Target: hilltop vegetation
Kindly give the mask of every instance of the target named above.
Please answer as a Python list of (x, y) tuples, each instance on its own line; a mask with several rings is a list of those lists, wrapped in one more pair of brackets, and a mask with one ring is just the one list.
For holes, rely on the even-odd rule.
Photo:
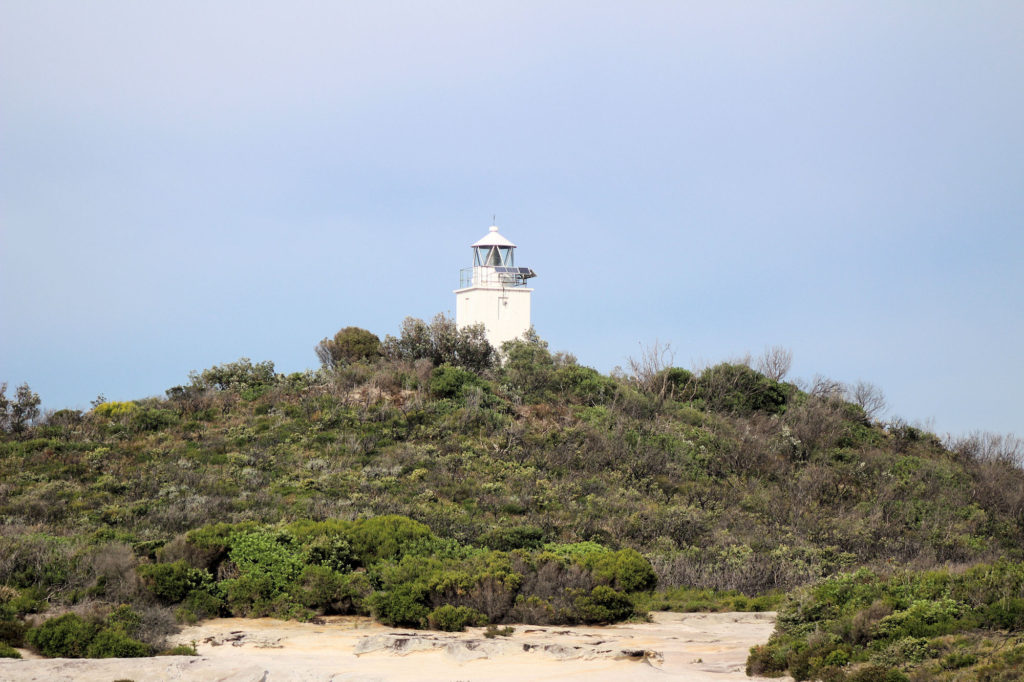
[[(979, 437), (949, 443), (900, 421), (880, 423), (872, 418), (881, 396), (867, 385), (849, 389), (824, 379), (803, 386), (785, 381), (786, 357), (769, 353), (756, 371), (746, 363), (724, 363), (696, 372), (670, 366), (656, 348), (634, 363), (629, 374), (606, 376), (548, 348), (535, 334), (506, 346), (501, 365), (479, 329), (460, 330), (440, 316), (429, 323), (408, 319), (396, 338), (347, 327), (316, 346), (322, 369), (282, 376), (271, 363), (240, 360), (196, 372), (161, 398), (97, 403), (91, 411), (61, 410), (40, 418), (7, 418), (0, 448), (0, 640), (12, 645), (39, 640), (38, 613), (71, 612), (61, 626), (82, 652), (153, 650), (176, 623), (217, 614), (311, 617), (320, 613), (369, 613), (386, 623), (447, 628), (505, 622), (612, 622), (654, 608), (716, 602), (762, 609), (766, 596), (867, 567), (883, 581), (894, 569), (918, 571), (1024, 559), (1024, 480), (1016, 441)], [(774, 653), (761, 670), (792, 670), (798, 657)], [(830, 665), (842, 674), (862, 663), (848, 646), (846, 663)], [(786, 630), (785, 651), (792, 651), (805, 630)], [(124, 604), (133, 617), (113, 617)]]

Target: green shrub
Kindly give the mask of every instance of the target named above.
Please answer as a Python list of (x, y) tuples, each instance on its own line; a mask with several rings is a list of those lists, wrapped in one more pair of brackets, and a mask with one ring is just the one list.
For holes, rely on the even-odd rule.
[(595, 578), (611, 584), (615, 589), (629, 592), (652, 589), (657, 581), (657, 577), (649, 561), (633, 549), (613, 551), (595, 542), (588, 541), (578, 543), (545, 545), (544, 549), (581, 566), (592, 572)]
[(198, 388), (210, 388), (218, 390), (232, 390), (238, 392), (249, 389), (274, 385), (277, 381), (277, 376), (274, 371), (274, 362), (267, 361), (254, 364), (247, 358), (243, 357), (234, 362), (220, 364), (200, 372), (192, 371), (189, 375), (192, 385)]
[(269, 576), (262, 574), (249, 574), (235, 578), (223, 580), (218, 585), (224, 596), (224, 605), (228, 612), (237, 617), (263, 617), (273, 615), (274, 609), (273, 602), (281, 593)]
[(428, 614), (427, 621), (431, 629), (452, 632), (463, 632), (467, 626), (481, 626), (487, 623), (487, 617), (482, 613), (466, 606), (453, 606), (448, 603), (435, 609)]
[(657, 577), (649, 561), (633, 549), (629, 548), (605, 554), (593, 559), (590, 565), (595, 576), (609, 581), (615, 589), (628, 592), (653, 589), (657, 582)]
[(604, 376), (592, 368), (581, 366), (573, 362), (557, 368), (552, 377), (552, 383), (557, 386), (560, 392), (573, 400), (588, 405), (604, 405), (611, 401), (615, 396), (618, 390), (618, 385), (613, 379)]
[(420, 359), (429, 359), (435, 367), (446, 363), (475, 372), (481, 372), (491, 368), (497, 363), (497, 353), (487, 340), (484, 325), (479, 324), (458, 328), (455, 321), (439, 313), (429, 324), (415, 318), (406, 318), (402, 323), (400, 337), (387, 336), (383, 344), (384, 354), (394, 360), (414, 361)]
[(188, 531), (185, 536), (185, 551), (188, 561), (192, 566), (212, 570), (223, 560), (227, 558), (232, 536), (237, 533), (257, 529), (257, 524), (250, 522), (244, 522), (239, 524), (219, 523), (207, 525)]
[(296, 580), (304, 566), (300, 550), (295, 544), (292, 535), (266, 530), (239, 531), (231, 535), (229, 556), (245, 577), (250, 577), (269, 584), (275, 594), (283, 591)]
[(169, 649), (160, 652), (156, 655), (163, 656), (197, 656), (198, 654), (193, 642), (193, 645), (178, 645)]
[(125, 604), (117, 607), (106, 616), (103, 621), (103, 627), (119, 630), (128, 635), (137, 636), (142, 626), (142, 617), (130, 606)]
[(306, 543), (307, 549), (307, 560), (310, 564), (324, 566), (338, 572), (344, 573), (352, 569), (356, 561), (349, 542), (346, 538), (338, 535), (321, 535)]
[(967, 610), (965, 605), (952, 599), (945, 598), (937, 600), (924, 599), (915, 601), (906, 609), (897, 611), (881, 620), (876, 628), (875, 637), (895, 639), (934, 636), (948, 633), (958, 628), (957, 621)]
[(14, 617), (0, 619), (0, 641), (15, 646), (21, 646), (24, 641), (25, 634), (28, 629), (24, 622)]
[(17, 651), (14, 647), (0, 640), (0, 658), (9, 658), (18, 659), (22, 658), (21, 653)]
[(627, 596), (607, 586), (597, 585), (589, 594), (577, 597), (573, 602), (576, 615), (584, 623), (604, 624), (628, 619), (634, 612), (634, 604)]
[(544, 540), (544, 532), (541, 528), (534, 526), (501, 526), (490, 531), (479, 538), (479, 543), (493, 550), (506, 551), (517, 549), (535, 549), (540, 547)]
[(434, 537), (429, 528), (423, 524), (403, 516), (386, 515), (357, 520), (352, 529), (352, 544), (356, 554), (363, 564), (367, 565), (380, 560), (398, 560), (412, 544), (419, 540), (423, 540)]
[(657, 382), (667, 386), (668, 397), (680, 400), (686, 400), (694, 396), (696, 391), (695, 378), (693, 373), (683, 368), (677, 367), (671, 367), (662, 371), (662, 375), (658, 377)]
[(176, 610), (175, 617), (179, 622), (192, 623), (219, 615), (224, 604), (222, 599), (206, 590), (192, 590), (184, 599)]
[(157, 431), (177, 423), (178, 419), (177, 415), (173, 412), (169, 410), (150, 408), (144, 408), (134, 413), (131, 418), (131, 422), (134, 427), (141, 431)]
[(46, 657), (79, 658), (87, 656), (88, 648), (97, 631), (97, 627), (74, 614), (69, 613), (55, 618), (49, 619), (39, 626), (28, 631), (27, 640), (30, 645)]
[(826, 666), (843, 667), (849, 662), (850, 658), (849, 652), (846, 649), (838, 648), (833, 650), (824, 658), (823, 663)]
[(85, 655), (90, 658), (120, 658), (143, 657), (151, 655), (152, 651), (148, 645), (130, 637), (118, 628), (103, 628), (96, 633), (89, 643)]
[(212, 585), (212, 577), (207, 570), (191, 568), (183, 559), (172, 563), (156, 564), (145, 564), (138, 567), (138, 572), (148, 589), (162, 602), (166, 604), (175, 604), (184, 600), (192, 590), (209, 589)]
[(1010, 630), (1024, 630), (1024, 598), (1014, 597), (1008, 597), (988, 605), (985, 611), (985, 620), (991, 625), (998, 628)]
[(364, 600), (372, 591), (371, 583), (364, 573), (352, 573), (342, 574), (326, 566), (307, 566), (303, 571), (293, 592), (296, 598), (305, 606), (325, 613), (344, 614), (364, 612)]
[(409, 583), (403, 583), (391, 590), (374, 592), (368, 599), (369, 607), (374, 618), (385, 625), (404, 627), (423, 627), (427, 622), (427, 617), (430, 611), (425, 601), (427, 591), (423, 586)]
[(765, 645), (756, 645), (752, 647), (748, 656), (745, 669), (748, 676), (762, 675), (767, 676), (778, 676), (787, 670), (788, 664), (786, 650), (776, 642), (770, 642)]
[(467, 387), (476, 386), (483, 386), (484, 382), (477, 375), (458, 367), (447, 364), (443, 364), (432, 371), (429, 383), (429, 389), (434, 396), (442, 398), (458, 398), (463, 396)]
[(781, 412), (788, 401), (795, 393), (795, 387), (772, 380), (747, 366), (742, 364), (722, 363), (704, 370), (696, 380), (695, 398), (703, 401), (710, 409), (739, 414), (749, 414), (756, 411), (775, 413)]
[(859, 668), (851, 672), (846, 678), (846, 682), (908, 682), (909, 678), (904, 673), (897, 669), (883, 665), (870, 664)]
[(874, 656), (875, 661), (884, 665), (897, 666), (904, 664), (914, 664), (922, 662), (933, 654), (928, 640), (924, 638), (911, 636), (902, 638), (892, 643), (881, 652)]
[(372, 360), (381, 356), (381, 343), (379, 337), (365, 329), (350, 326), (339, 330), (332, 339), (325, 338), (315, 348), (316, 354), (322, 365), (328, 368), (337, 368), (353, 362)]
[(973, 666), (979, 661), (977, 655), (966, 653), (952, 653), (942, 658), (940, 665), (947, 670), (953, 670)]
[(502, 352), (504, 359), (502, 366), (502, 376), (506, 385), (514, 390), (524, 400), (531, 403), (539, 402), (549, 398), (558, 387), (555, 380), (555, 361), (548, 349), (548, 344), (537, 335), (532, 328), (519, 339), (515, 339), (502, 344)]

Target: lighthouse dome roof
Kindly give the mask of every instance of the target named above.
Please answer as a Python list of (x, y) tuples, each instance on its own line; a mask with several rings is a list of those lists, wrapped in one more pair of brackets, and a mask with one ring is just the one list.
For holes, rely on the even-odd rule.
[(479, 240), (470, 246), (474, 247), (502, 246), (515, 248), (516, 245), (499, 233), (497, 225), (489, 227), (489, 233)]

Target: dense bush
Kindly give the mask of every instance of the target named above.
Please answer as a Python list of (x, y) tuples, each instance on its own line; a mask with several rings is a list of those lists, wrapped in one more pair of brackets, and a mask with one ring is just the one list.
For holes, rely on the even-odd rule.
[(394, 515), (385, 515), (356, 521), (351, 527), (351, 540), (353, 549), (364, 565), (381, 560), (399, 560), (408, 548), (415, 546), (417, 542), (434, 538), (429, 528), (424, 524), (402, 516)]
[(269, 386), (277, 383), (277, 376), (274, 371), (274, 362), (266, 361), (253, 364), (249, 358), (243, 357), (236, 361), (213, 366), (201, 372), (192, 371), (189, 375), (192, 385), (196, 387), (238, 391)]
[(6, 397), (7, 383), (3, 381), (0, 385), (0, 432), (8, 431), (17, 434), (24, 432), (34, 420), (38, 419), (40, 412), (39, 407), (41, 400), (38, 394), (32, 391), (27, 383), (21, 385), (16, 389), (13, 401)]
[(89, 643), (86, 653), (86, 657), (93, 658), (117, 658), (142, 657), (151, 655), (152, 651), (150, 647), (144, 643), (130, 637), (122, 631), (115, 628), (105, 628), (98, 631)]
[(971, 648), (946, 654), (946, 636), (978, 632), (978, 628), (990, 630), (990, 638), (1003, 628), (1008, 613), (1012, 621), (1024, 615), (1024, 579), (1024, 563), (1001, 562), (989, 565), (981, 565), (959, 574), (945, 571), (901, 572), (885, 577), (864, 569), (825, 580), (816, 585), (796, 591), (780, 612), (776, 630), (767, 644), (752, 648), (747, 667), (749, 674), (771, 674), (787, 672), (799, 680), (845, 674), (844, 679), (901, 679), (908, 673), (933, 674), (940, 670), (968, 668), (994, 657), (981, 636), (961, 641)]
[[(402, 516), (390, 515), (350, 521), (298, 522), (282, 527), (218, 524), (194, 530), (185, 537), (185, 546), (163, 554), (205, 556), (199, 548), (216, 549), (216, 558), (196, 569), (184, 560), (144, 565), (139, 570), (148, 589), (163, 602), (177, 607), (179, 619), (192, 623), (198, 611), (213, 613), (220, 609), (238, 616), (308, 617), (314, 613), (370, 613), (382, 623), (406, 627), (458, 628), (514, 620), (525, 612), (517, 604), (535, 604), (534, 618), (544, 623), (611, 622), (633, 614), (633, 602), (625, 593), (648, 589), (656, 582), (651, 564), (631, 548), (614, 551), (593, 542), (518, 549), (510, 552), (476, 548), (437, 537), (425, 525)], [(522, 528), (501, 540), (516, 545), (538, 545), (540, 529)]]
[(112, 419), (117, 419), (134, 416), (140, 409), (139, 404), (132, 402), (108, 401), (95, 406), (92, 411), (93, 415), (98, 417)]
[(479, 538), (481, 544), (491, 549), (503, 551), (508, 551), (516, 549), (535, 549), (541, 547), (545, 538), (544, 530), (536, 526), (516, 526), (508, 527), (503, 526), (493, 529)]
[(772, 380), (744, 364), (721, 363), (702, 371), (696, 381), (694, 398), (702, 401), (713, 410), (739, 414), (748, 414), (758, 411), (774, 413), (780, 412), (796, 391), (795, 386)]
[(427, 621), (430, 629), (452, 632), (463, 632), (467, 626), (481, 626), (487, 623), (487, 616), (469, 607), (463, 606), (453, 606), (449, 604), (445, 604), (431, 611), (427, 616)]
[(407, 318), (403, 321), (399, 337), (387, 336), (383, 344), (383, 353), (394, 360), (414, 361), (420, 359), (430, 360), (434, 366), (448, 364), (476, 372), (481, 372), (493, 367), (498, 359), (495, 350), (488, 342), (483, 324), (479, 324), (458, 328), (455, 321), (439, 313), (429, 324), (417, 318)]
[(585, 623), (599, 624), (615, 622), (629, 618), (633, 614), (634, 608), (633, 602), (624, 594), (604, 585), (598, 585), (593, 588), (590, 594), (578, 596), (574, 601), (574, 606), (580, 620)]
[(483, 386), (484, 382), (475, 374), (466, 370), (447, 364), (443, 364), (433, 370), (430, 378), (429, 387), (432, 395), (442, 398), (458, 398), (463, 396), (465, 391), (469, 387), (476, 387)]
[(322, 365), (327, 368), (337, 368), (353, 362), (373, 360), (382, 354), (380, 339), (373, 333), (361, 328), (349, 326), (344, 328), (337, 332), (333, 338), (325, 338), (316, 347), (316, 354)]
[(427, 589), (420, 584), (413, 583), (399, 585), (388, 591), (378, 591), (373, 593), (368, 600), (371, 612), (374, 618), (385, 625), (418, 628), (425, 627), (430, 610), (426, 603)]
[(504, 343), (501, 350), (504, 359), (502, 365), (502, 376), (505, 383), (510, 388), (526, 402), (539, 402), (553, 397), (555, 387), (555, 359), (548, 350), (548, 344), (531, 329), (522, 339), (516, 339)]
[(134, 637), (140, 632), (142, 622), (141, 617), (129, 607), (123, 606), (109, 613), (101, 622), (92, 622), (72, 613), (49, 619), (28, 631), (27, 642), (44, 656), (72, 658), (140, 657), (151, 655), (152, 647)]
[(39, 626), (30, 630), (27, 636), (28, 643), (43, 655), (49, 657), (81, 658), (86, 656), (90, 644), (97, 633), (98, 629), (96, 625), (86, 621), (76, 614), (70, 613), (61, 616), (49, 619)]
[(138, 568), (139, 575), (153, 594), (164, 603), (171, 604), (182, 602), (192, 591), (207, 589), (212, 585), (212, 576), (204, 569), (195, 569), (186, 564), (183, 559), (172, 563), (143, 565)]

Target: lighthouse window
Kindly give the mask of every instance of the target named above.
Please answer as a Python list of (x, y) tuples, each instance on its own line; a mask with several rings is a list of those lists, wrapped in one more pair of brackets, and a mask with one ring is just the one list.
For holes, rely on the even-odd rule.
[(510, 266), (514, 264), (514, 248), (506, 246), (490, 246), (488, 247), (478, 247), (474, 248), (474, 266), (486, 266), (491, 267), (506, 266)]

